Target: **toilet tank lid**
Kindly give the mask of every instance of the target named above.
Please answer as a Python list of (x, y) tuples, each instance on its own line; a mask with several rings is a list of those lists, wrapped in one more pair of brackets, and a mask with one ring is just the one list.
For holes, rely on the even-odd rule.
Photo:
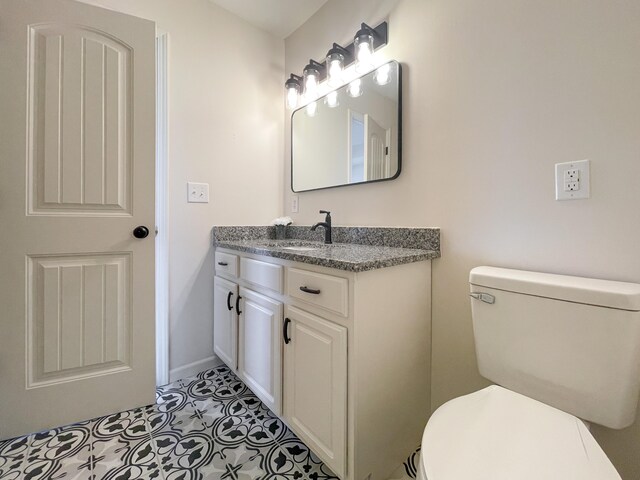
[(472, 285), (518, 293), (578, 303), (632, 311), (640, 311), (640, 284), (587, 278), (484, 266), (471, 269), (469, 280)]

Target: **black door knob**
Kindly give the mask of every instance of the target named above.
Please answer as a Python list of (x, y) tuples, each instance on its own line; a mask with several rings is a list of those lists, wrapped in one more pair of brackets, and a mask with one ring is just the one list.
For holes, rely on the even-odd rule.
[(135, 238), (141, 239), (146, 238), (149, 234), (149, 230), (147, 227), (143, 226), (138, 226), (133, 230), (133, 234)]

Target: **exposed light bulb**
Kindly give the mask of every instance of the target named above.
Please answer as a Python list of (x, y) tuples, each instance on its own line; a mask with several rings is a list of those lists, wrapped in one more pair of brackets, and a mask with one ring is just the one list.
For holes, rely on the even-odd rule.
[(317, 111), (317, 102), (316, 101), (309, 103), (306, 107), (306, 112), (308, 116), (313, 117), (316, 115)]
[(302, 78), (295, 75), (291, 74), (290, 78), (285, 82), (286, 96), (286, 101), (287, 107), (291, 109), (295, 109), (298, 103), (300, 91), (300, 81)]
[(336, 88), (342, 85), (344, 82), (343, 78), (346, 58), (350, 55), (348, 51), (337, 43), (334, 43), (332, 48), (328, 52), (326, 57), (327, 73), (327, 82), (329, 86)]
[(351, 97), (358, 97), (363, 94), (362, 93), (362, 82), (360, 78), (353, 80), (348, 86), (348, 92)]
[(386, 64), (381, 66), (376, 70), (374, 78), (375, 82), (379, 85), (384, 85), (389, 83), (391, 79), (390, 72), (390, 64)]
[(293, 87), (289, 87), (288, 89), (287, 87), (287, 107), (290, 109), (295, 109), (297, 105), (298, 101), (298, 91), (297, 89)]
[(374, 46), (372, 34), (365, 28), (362, 28), (356, 35), (354, 42), (356, 62), (356, 71), (360, 73), (365, 73), (374, 68)]
[(317, 98), (318, 92), (318, 77), (314, 74), (308, 74), (305, 78), (305, 97), (308, 99), (312, 99)]
[(370, 48), (368, 43), (363, 43), (359, 44), (358, 49), (357, 58), (360, 63), (364, 63), (369, 64), (373, 53)]
[(339, 105), (338, 98), (338, 92), (336, 91), (331, 91), (325, 98), (325, 103), (326, 103), (328, 107), (333, 108), (338, 106)]
[(337, 87), (341, 85), (342, 81), (343, 74), (343, 70), (342, 61), (338, 59), (335, 59), (330, 61), (328, 73), (328, 82), (330, 86)]

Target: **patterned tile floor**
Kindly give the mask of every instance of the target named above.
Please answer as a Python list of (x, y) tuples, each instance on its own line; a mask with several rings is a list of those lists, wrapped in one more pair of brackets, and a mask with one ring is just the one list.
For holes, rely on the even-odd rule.
[(415, 479), (417, 474), (417, 467), (419, 459), (420, 447), (418, 447), (416, 451), (413, 452), (403, 464), (396, 469), (390, 477), (389, 480), (406, 480)]
[[(10, 440), (0, 442), (0, 480), (128, 480), (141, 479), (178, 480), (326, 480), (335, 479), (331, 471), (276, 417), (258, 399), (227, 367), (221, 366), (157, 389), (157, 404)], [(413, 478), (412, 456), (399, 470)]]

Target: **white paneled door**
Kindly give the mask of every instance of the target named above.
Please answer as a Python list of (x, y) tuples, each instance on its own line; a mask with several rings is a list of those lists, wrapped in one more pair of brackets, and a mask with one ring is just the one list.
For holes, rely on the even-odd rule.
[(214, 353), (223, 361), (235, 372), (237, 369), (237, 353), (238, 317), (236, 304), (238, 306), (238, 285), (220, 277), (216, 276), (214, 279), (214, 336), (213, 341), (214, 349)]
[[(0, 439), (153, 403), (155, 380), (154, 299), (155, 25), (151, 22), (69, 0), (0, 0)], [(145, 238), (136, 238), (134, 230), (143, 225), (151, 233)], [(137, 237), (144, 237), (145, 229), (137, 229)]]
[(365, 150), (366, 180), (378, 180), (390, 175), (390, 165), (387, 144), (386, 146), (387, 131), (380, 126), (368, 113), (365, 117)]
[(240, 287), (239, 294), (243, 300), (241, 313), (238, 317), (238, 375), (261, 400), (277, 415), (281, 415), (282, 393), (282, 338), (283, 304), (246, 288)]
[(347, 328), (306, 312), (295, 307), (287, 306), (285, 312), (285, 330), (287, 337), (284, 348), (284, 415), (288, 424), (293, 430), (340, 478), (344, 478), (346, 473), (347, 378)]

